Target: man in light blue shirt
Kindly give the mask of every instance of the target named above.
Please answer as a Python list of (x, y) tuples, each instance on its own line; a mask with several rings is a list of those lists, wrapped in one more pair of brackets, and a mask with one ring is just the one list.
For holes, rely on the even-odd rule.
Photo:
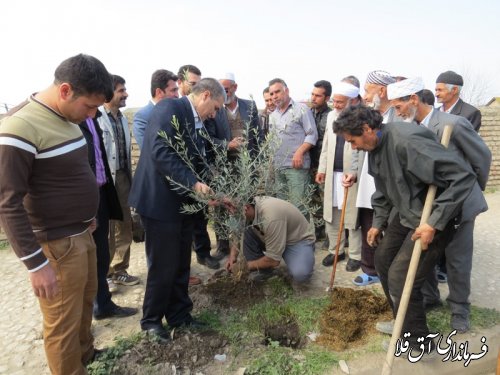
[(289, 95), (289, 89), (283, 79), (275, 78), (269, 82), (269, 91), (276, 107), (275, 111), (270, 116), (270, 131), (274, 133), (279, 143), (274, 156), (274, 166), (276, 170), (276, 181), (282, 186), (278, 198), (290, 201), (308, 218), (308, 214), (303, 201), (306, 194), (306, 188), (310, 181), (309, 171), (311, 161), (309, 150), (317, 143), (318, 135), (314, 118), (310, 110), (305, 104), (294, 102)]

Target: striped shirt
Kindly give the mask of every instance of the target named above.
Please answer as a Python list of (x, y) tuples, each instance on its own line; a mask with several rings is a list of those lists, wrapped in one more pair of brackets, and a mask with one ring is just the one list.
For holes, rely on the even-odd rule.
[(0, 122), (0, 221), (15, 252), (30, 271), (36, 271), (48, 262), (41, 249), (41, 243), (78, 234), (85, 231), (97, 213), (98, 193), (96, 181), (88, 162), (87, 145), (78, 125), (71, 123), (47, 106), (31, 97), (28, 101), (17, 107)]

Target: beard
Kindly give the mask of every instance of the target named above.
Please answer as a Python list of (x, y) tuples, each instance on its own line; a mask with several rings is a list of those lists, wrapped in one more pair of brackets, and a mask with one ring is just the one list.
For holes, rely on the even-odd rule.
[(227, 95), (226, 99), (224, 103), (226, 105), (228, 105), (232, 103), (235, 99), (235, 93), (234, 93), (230, 95)]
[(379, 95), (377, 94), (376, 93), (373, 97), (371, 102), (366, 104), (368, 105), (367, 106), (375, 110), (379, 110), (381, 105), (381, 100)]
[(403, 120), (406, 122), (413, 122), (416, 116), (417, 111), (417, 107), (411, 107), (410, 110), (409, 115)]

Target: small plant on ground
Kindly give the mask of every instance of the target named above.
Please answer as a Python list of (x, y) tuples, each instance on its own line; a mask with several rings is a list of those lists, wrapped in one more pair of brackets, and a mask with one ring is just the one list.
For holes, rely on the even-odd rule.
[(126, 338), (120, 337), (116, 337), (114, 345), (108, 348), (94, 361), (87, 366), (87, 370), (90, 375), (107, 375), (111, 373), (118, 358), (124, 355), (125, 352), (130, 349), (145, 337), (142, 333), (138, 333)]
[(9, 242), (6, 240), (0, 240), (0, 250), (4, 250), (9, 248), (10, 246)]

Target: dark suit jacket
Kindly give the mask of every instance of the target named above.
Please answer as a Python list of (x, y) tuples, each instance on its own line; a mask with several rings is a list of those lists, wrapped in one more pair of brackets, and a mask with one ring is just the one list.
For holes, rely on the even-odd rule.
[(476, 132), (478, 132), (481, 126), (481, 113), (478, 109), (473, 106), (469, 104), (464, 102), (462, 99), (458, 99), (456, 104), (450, 113), (456, 115), (464, 117), (469, 120), (473, 127)]
[[(187, 150), (186, 154), (195, 168), (196, 172), (200, 174), (203, 169), (203, 159), (198, 153), (195, 141), (197, 137), (193, 112), (187, 96), (179, 99), (164, 99), (155, 105), (148, 125), (145, 132), (143, 146), (129, 196), (129, 204), (136, 209), (139, 214), (156, 220), (174, 222), (179, 219), (182, 204), (191, 202), (189, 196), (190, 190), (198, 180), (196, 175), (181, 158), (178, 153), (167, 144), (164, 138), (157, 133), (163, 130), (175, 145), (181, 143), (173, 137), (180, 136), (172, 124), (172, 119), (177, 118), (179, 125), (179, 132)], [(180, 186), (168, 181), (165, 175), (177, 182)]]
[(486, 211), (488, 207), (481, 190), (485, 189), (488, 178), (492, 155), (489, 149), (482, 139), (473, 128), (471, 123), (463, 117), (450, 114), (434, 109), (429, 120), (429, 129), (435, 133), (441, 140), (445, 125), (452, 124), (453, 128), (448, 148), (453, 151), (461, 155), (471, 166), (477, 177), (477, 182), (465, 202), (462, 208), (462, 221), (467, 221), (476, 216), (480, 213)]
[[(113, 180), (107, 159), (107, 156), (103, 139), (102, 131), (96, 119), (100, 116), (100, 111), (97, 111), (97, 115), (93, 120), (94, 126), (99, 138), (100, 148), (102, 155), (105, 171), (107, 182), (102, 186), (108, 205), (109, 218), (113, 220), (123, 220), (123, 214), (117, 193), (114, 185)], [(79, 126), (86, 140), (88, 147), (88, 153), (89, 163), (94, 174), (96, 174), (96, 166), (95, 147), (92, 134), (85, 120)]]
[(257, 105), (254, 101), (237, 98), (238, 101), (239, 111), (241, 118), (245, 124), (248, 124), (248, 149), (252, 151), (257, 151), (258, 146), (263, 139), (263, 134), (260, 123), (258, 115)]

